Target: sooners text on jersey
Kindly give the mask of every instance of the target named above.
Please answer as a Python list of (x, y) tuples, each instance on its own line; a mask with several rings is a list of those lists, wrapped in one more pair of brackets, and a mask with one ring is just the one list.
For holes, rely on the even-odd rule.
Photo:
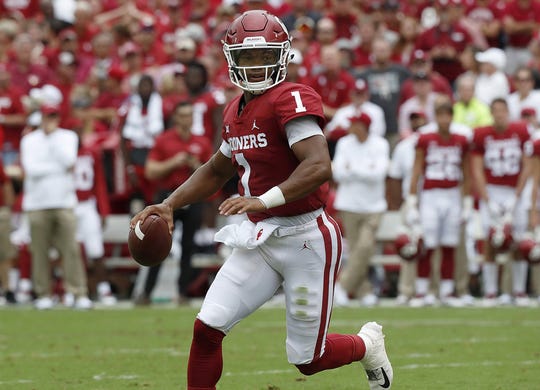
[[(238, 110), (241, 96), (234, 99), (225, 107), (222, 137), (230, 145), (232, 152), (232, 160), (238, 171), (240, 178), (238, 186), (239, 194), (243, 196), (258, 196), (287, 179), (299, 163), (293, 152), (289, 146), (285, 129), (285, 124), (292, 119), (309, 115), (316, 117), (322, 129), (324, 125), (324, 118), (320, 96), (312, 88), (299, 84), (284, 82), (251, 100), (238, 116)], [(254, 222), (273, 216), (288, 216), (301, 214), (321, 208), (325, 204), (327, 193), (327, 184), (303, 198), (260, 213), (253, 213), (248, 216)]]

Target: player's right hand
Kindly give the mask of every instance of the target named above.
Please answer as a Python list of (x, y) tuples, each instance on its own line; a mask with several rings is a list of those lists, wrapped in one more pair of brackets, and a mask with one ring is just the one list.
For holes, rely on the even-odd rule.
[(141, 225), (145, 219), (150, 215), (155, 214), (159, 216), (165, 220), (169, 228), (169, 232), (172, 234), (174, 228), (173, 215), (173, 211), (172, 206), (165, 202), (162, 203), (150, 205), (146, 207), (140, 212), (133, 216), (130, 222), (130, 227), (134, 228), (137, 222), (137, 221), (141, 221)]

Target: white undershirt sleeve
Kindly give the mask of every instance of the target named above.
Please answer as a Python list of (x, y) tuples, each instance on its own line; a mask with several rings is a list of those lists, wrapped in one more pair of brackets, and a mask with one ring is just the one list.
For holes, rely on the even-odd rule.
[(297, 118), (291, 120), (285, 124), (285, 128), (289, 145), (290, 146), (302, 140), (310, 137), (316, 135), (324, 136), (323, 132), (318, 123), (315, 117), (310, 115)]

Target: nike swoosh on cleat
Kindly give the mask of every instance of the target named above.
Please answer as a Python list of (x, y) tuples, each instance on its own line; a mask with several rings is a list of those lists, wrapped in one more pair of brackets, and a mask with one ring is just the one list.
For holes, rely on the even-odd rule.
[(381, 367), (381, 371), (384, 379), (384, 383), (382, 384), (379, 383), (379, 384), (381, 387), (386, 389), (390, 387), (390, 382), (388, 377), (383, 367)]

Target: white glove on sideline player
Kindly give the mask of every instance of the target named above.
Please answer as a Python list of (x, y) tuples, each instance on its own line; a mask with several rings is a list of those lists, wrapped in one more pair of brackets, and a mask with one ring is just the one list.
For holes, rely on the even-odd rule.
[(418, 199), (416, 195), (409, 195), (406, 199), (405, 203), (404, 212), (404, 216), (405, 224), (409, 226), (414, 226), (420, 224), (420, 214), (418, 208)]
[(472, 215), (473, 210), (474, 206), (474, 200), (472, 196), (465, 196), (463, 197), (462, 206), (461, 219), (462, 223), (465, 223), (469, 221)]

